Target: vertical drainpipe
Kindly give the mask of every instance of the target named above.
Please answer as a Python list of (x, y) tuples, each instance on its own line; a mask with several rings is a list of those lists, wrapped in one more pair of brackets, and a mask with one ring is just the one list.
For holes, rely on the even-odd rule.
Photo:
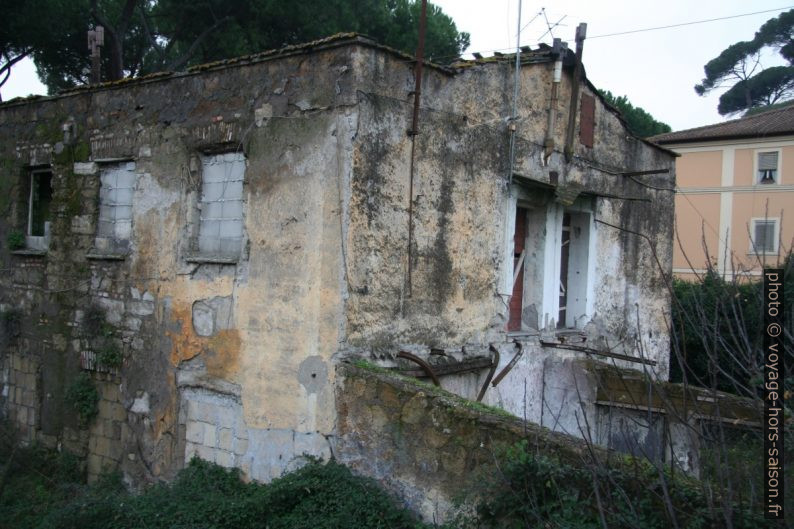
[(415, 166), (415, 157), (416, 137), (419, 133), (418, 126), (418, 118), (420, 101), (425, 35), (427, 0), (422, 0), (415, 68), (415, 88), (413, 92), (414, 100), (411, 128), (408, 133), (411, 138), (411, 156), (410, 160), (408, 216), (409, 216), (407, 253), (408, 259), (406, 283), (406, 297), (410, 298), (412, 294), (413, 230), (413, 190)]
[(513, 175), (515, 155), (515, 143), (518, 99), (519, 94), (520, 68), (520, 55), (521, 51), (520, 46), (521, 18), (522, 4), (521, 0), (519, 0), (518, 10), (518, 14), (515, 69), (513, 103), (512, 114), (510, 118), (509, 129), (511, 134), (510, 139), (510, 150), (508, 183), (511, 184)]
[(554, 138), (554, 133), (556, 118), (556, 113), (561, 77), (563, 58), (563, 54), (566, 49), (559, 38), (555, 38), (553, 42), (552, 54), (557, 56), (554, 65), (550, 103), (548, 111), (547, 128), (546, 136), (544, 142), (543, 165), (548, 165), (549, 158), (553, 152), (555, 143)]
[(566, 139), (564, 151), (566, 162), (570, 162), (573, 155), (573, 143), (576, 119), (576, 113), (578, 106), (578, 100), (580, 84), (582, 65), (583, 44), (586, 37), (587, 23), (580, 23), (576, 31), (576, 59), (571, 91), (571, 98), (569, 110), (569, 116), (566, 134)]

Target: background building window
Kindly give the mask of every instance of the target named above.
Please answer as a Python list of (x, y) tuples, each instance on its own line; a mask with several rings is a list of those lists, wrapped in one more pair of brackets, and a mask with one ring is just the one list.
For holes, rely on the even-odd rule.
[(201, 254), (235, 255), (241, 251), (243, 235), (243, 201), (243, 182), (245, 170), (245, 156), (241, 153), (227, 153), (202, 157), (202, 188), (200, 204), (200, 216), (198, 240), (198, 249)]
[(778, 219), (755, 219), (752, 221), (753, 227), (753, 239), (751, 242), (751, 252), (764, 254), (777, 252), (778, 228)]
[(760, 152), (758, 155), (758, 184), (773, 184), (778, 182), (778, 152)]
[[(136, 182), (135, 163), (129, 162), (103, 168), (101, 172), (99, 215), (97, 234), (98, 239), (112, 240), (116, 245), (128, 243), (132, 232), (132, 215), (133, 196)], [(97, 247), (106, 246), (98, 242)]]

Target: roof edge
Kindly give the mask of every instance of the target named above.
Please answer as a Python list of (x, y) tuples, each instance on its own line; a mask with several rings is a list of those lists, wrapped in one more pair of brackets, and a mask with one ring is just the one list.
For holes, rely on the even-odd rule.
[[(370, 37), (359, 33), (350, 32), (338, 34), (308, 42), (231, 58), (192, 66), (183, 71), (177, 72), (170, 71), (156, 72), (148, 75), (95, 84), (81, 85), (50, 95), (34, 95), (26, 97), (19, 97), (0, 103), (0, 109), (28, 104), (54, 100), (84, 93), (92, 93), (132, 86), (136, 86), (164, 80), (192, 76), (206, 72), (256, 64), (282, 58), (323, 50), (355, 45), (377, 49), (410, 62), (417, 61), (414, 56), (377, 42)], [(457, 69), (428, 61), (424, 61), (423, 65), (447, 75), (454, 75)]]

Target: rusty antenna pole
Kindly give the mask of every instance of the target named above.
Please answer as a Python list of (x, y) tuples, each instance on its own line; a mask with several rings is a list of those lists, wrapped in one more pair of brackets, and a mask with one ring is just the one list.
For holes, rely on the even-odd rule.
[(88, 48), (91, 54), (91, 61), (92, 62), (90, 83), (95, 84), (101, 82), (101, 56), (100, 47), (104, 45), (104, 27), (98, 24), (95, 28), (88, 31)]
[(411, 138), (411, 151), (409, 185), (409, 193), (408, 214), (409, 218), (407, 254), (408, 258), (406, 284), (407, 298), (412, 296), (412, 272), (413, 250), (413, 195), (415, 164), (415, 157), (416, 137), (419, 133), (418, 118), (420, 103), (421, 87), (425, 39), (425, 35), (427, 0), (422, 0), (421, 13), (419, 23), (418, 42), (416, 54), (415, 73), (415, 87), (413, 92), (414, 100), (411, 127), (408, 133)]

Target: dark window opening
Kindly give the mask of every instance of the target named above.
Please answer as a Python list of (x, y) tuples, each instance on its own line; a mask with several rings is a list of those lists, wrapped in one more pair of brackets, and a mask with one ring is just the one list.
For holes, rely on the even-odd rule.
[(520, 331), (522, 320), (523, 291), (524, 277), (523, 269), (524, 267), (524, 258), (527, 222), (527, 209), (520, 207), (516, 207), (516, 213), (514, 237), (513, 275), (514, 279), (509, 306), (509, 317), (507, 331)]
[(51, 219), (50, 214), (50, 208), (53, 194), (52, 183), (52, 173), (48, 171), (33, 171), (30, 176), (30, 188), (28, 206), (29, 204), (28, 227), (27, 234), (31, 236), (45, 236), (48, 229), (48, 225)]

